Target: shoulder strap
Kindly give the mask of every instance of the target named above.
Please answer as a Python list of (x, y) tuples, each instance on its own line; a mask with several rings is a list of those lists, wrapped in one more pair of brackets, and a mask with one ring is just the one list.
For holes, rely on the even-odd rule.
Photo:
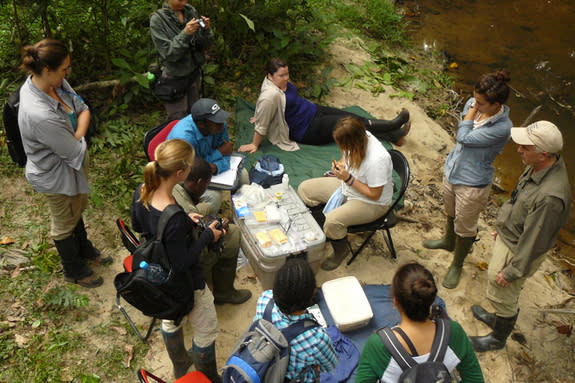
[(162, 240), (163, 236), (164, 230), (169, 220), (179, 212), (184, 212), (177, 204), (173, 204), (167, 206), (162, 212), (158, 224), (156, 234), (156, 239)]
[[(313, 328), (318, 327), (318, 325), (316, 321), (309, 319), (302, 319), (297, 322), (290, 325), (284, 329), (280, 330), (286, 339), (288, 344), (294, 339), (301, 334), (306, 331)], [(268, 302), (264, 311), (263, 315), (263, 319), (267, 320), (273, 324), (272, 317), (272, 313), (274, 305), (274, 301), (272, 297)]]
[(263, 318), (271, 323), (273, 323), (272, 320), (272, 314), (274, 305), (274, 301), (273, 298), (269, 300), (267, 304), (263, 314)]
[(387, 350), (389, 351), (392, 357), (398, 364), (403, 371), (404, 371), (417, 365), (417, 363), (407, 352), (401, 344), (396, 336), (390, 327), (385, 327), (380, 329), (376, 332), (379, 336)]
[(167, 15), (165, 13), (164, 8), (163, 8), (156, 10), (154, 13), (158, 15), (166, 24), (169, 24), (169, 20), (167, 19)]
[(281, 330), (286, 339), (289, 343), (298, 336), (303, 333), (311, 329), (315, 328), (319, 326), (314, 320), (308, 319), (302, 319)]
[(406, 333), (398, 326), (394, 328), (391, 330), (399, 334), (407, 345), (410, 350), (412, 356), (419, 356), (419, 355), (414, 345)]
[(449, 319), (441, 318), (437, 318), (435, 324), (436, 322), (436, 330), (435, 335), (430, 354), (428, 361), (443, 362), (448, 346), (451, 332), (451, 324)]

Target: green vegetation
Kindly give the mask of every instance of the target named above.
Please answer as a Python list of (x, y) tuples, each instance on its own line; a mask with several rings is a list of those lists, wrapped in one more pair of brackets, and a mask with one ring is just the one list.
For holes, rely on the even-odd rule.
[[(352, 2), (325, 0), (213, 0), (192, 3), (211, 19), (216, 37), (205, 71), (206, 95), (214, 97), (231, 111), (237, 96), (255, 100), (263, 74), (260, 69), (270, 57), (279, 56), (287, 60), (303, 95), (317, 100), (329, 93), (332, 86), (352, 86), (368, 89), (376, 94), (393, 88), (393, 96), (418, 100), (438, 98), (441, 107), (427, 107), (431, 115), (440, 116), (450, 108), (444, 92), (452, 81), (443, 71), (426, 69), (432, 57), (414, 60), (418, 53), (410, 52), (401, 14), (388, 0), (363, 0)], [(119, 217), (128, 218), (133, 190), (142, 180), (141, 170), (146, 162), (141, 143), (144, 133), (164, 118), (163, 106), (152, 95), (143, 76), (150, 60), (148, 56), (148, 17), (162, 3), (127, 0), (67, 1), (59, 0), (0, 0), (0, 68), (4, 74), (0, 84), (0, 102), (22, 82), (24, 75), (17, 71), (21, 47), (49, 35), (65, 41), (72, 47), (73, 70), (69, 81), (75, 86), (96, 82), (81, 93), (91, 101), (98, 123), (98, 133), (91, 142), (89, 172), (92, 191), (86, 221), (97, 242), (117, 253), (121, 246), (113, 220)], [(0, 237), (11, 236), (16, 244), (0, 247), (0, 258), (3, 248), (21, 248), (28, 260), (21, 269), (0, 268), (0, 362), (4, 367), (0, 372), (0, 381), (25, 382), (61, 382), (133, 381), (135, 367), (141, 367), (148, 345), (139, 342), (117, 309), (102, 319), (100, 308), (76, 287), (62, 282), (59, 258), (49, 237), (49, 217), (43, 198), (34, 193), (23, 177), (23, 171), (10, 162), (3, 132), (0, 136), (0, 173), (6, 186), (0, 193), (0, 217), (3, 226)], [(370, 40), (366, 43), (374, 64), (346, 65), (346, 78), (333, 79), (326, 50), (335, 37), (349, 37), (352, 33), (367, 34)], [(104, 81), (119, 79), (119, 84), (105, 87)], [(131, 365), (127, 356), (133, 352)]]

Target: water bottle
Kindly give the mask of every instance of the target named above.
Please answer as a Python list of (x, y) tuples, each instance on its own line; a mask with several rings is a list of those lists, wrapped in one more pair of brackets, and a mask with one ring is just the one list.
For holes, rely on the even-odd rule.
[(149, 264), (145, 261), (140, 262), (140, 268), (145, 270), (146, 279), (151, 282), (157, 284), (162, 284), (168, 281), (169, 272), (163, 269), (164, 268), (160, 265), (152, 263), (153, 264)]
[(289, 177), (287, 173), (282, 176), (282, 189), (287, 192), (289, 189)]

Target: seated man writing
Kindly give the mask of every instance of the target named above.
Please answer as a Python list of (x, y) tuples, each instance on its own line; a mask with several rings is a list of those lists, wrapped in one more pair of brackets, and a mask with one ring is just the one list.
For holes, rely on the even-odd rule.
[[(234, 282), (241, 237), (240, 229), (235, 224), (229, 224), (226, 235), (223, 239), (223, 246), (221, 253), (214, 247), (204, 248), (200, 255), (200, 262), (206, 283), (211, 286), (216, 304), (230, 303), (235, 304), (240, 304), (248, 300), (252, 295), (249, 290), (238, 290), (234, 288)], [(183, 183), (175, 186), (172, 193), (177, 202), (187, 214), (194, 213), (205, 215), (214, 214), (214, 201), (217, 205), (216, 213), (221, 202), (221, 198), (216, 200), (209, 200), (210, 193), (205, 193), (211, 179), (211, 167), (207, 161), (196, 156), (189, 174)], [(221, 192), (216, 192), (216, 198)]]
[(226, 122), (230, 114), (222, 109), (214, 99), (202, 98), (195, 102), (192, 106), (190, 114), (178, 122), (171, 131), (167, 139), (179, 138), (188, 141), (195, 148), (196, 155), (204, 159), (210, 163), (212, 174), (218, 174), (230, 169), (230, 158), (233, 148), (229, 138)]

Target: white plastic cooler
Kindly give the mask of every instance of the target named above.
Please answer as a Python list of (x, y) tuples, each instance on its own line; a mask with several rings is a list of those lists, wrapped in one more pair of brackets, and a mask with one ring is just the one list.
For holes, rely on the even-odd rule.
[[(273, 288), (276, 273), (285, 262), (286, 256), (307, 251), (307, 259), (315, 274), (318, 270), (323, 256), (323, 249), (326, 237), (322, 229), (315, 220), (308, 209), (291, 186), (286, 190), (280, 183), (265, 190), (270, 204), (279, 208), (281, 218), (278, 223), (257, 222), (253, 214), (248, 214), (241, 218), (238, 215), (238, 194), (231, 197), (234, 204), (234, 221), (240, 227), (242, 235), (241, 247), (249, 262), (265, 290)], [(287, 236), (287, 243), (279, 244), (274, 241), (267, 247), (261, 247), (256, 238), (256, 233), (264, 232), (268, 233), (277, 228)], [(281, 192), (281, 199), (276, 197), (276, 192)]]
[(341, 332), (349, 331), (366, 326), (373, 317), (373, 312), (364, 291), (356, 277), (352, 276), (348, 276), (324, 282), (322, 286), (322, 290), (327, 306), (336, 326)]

